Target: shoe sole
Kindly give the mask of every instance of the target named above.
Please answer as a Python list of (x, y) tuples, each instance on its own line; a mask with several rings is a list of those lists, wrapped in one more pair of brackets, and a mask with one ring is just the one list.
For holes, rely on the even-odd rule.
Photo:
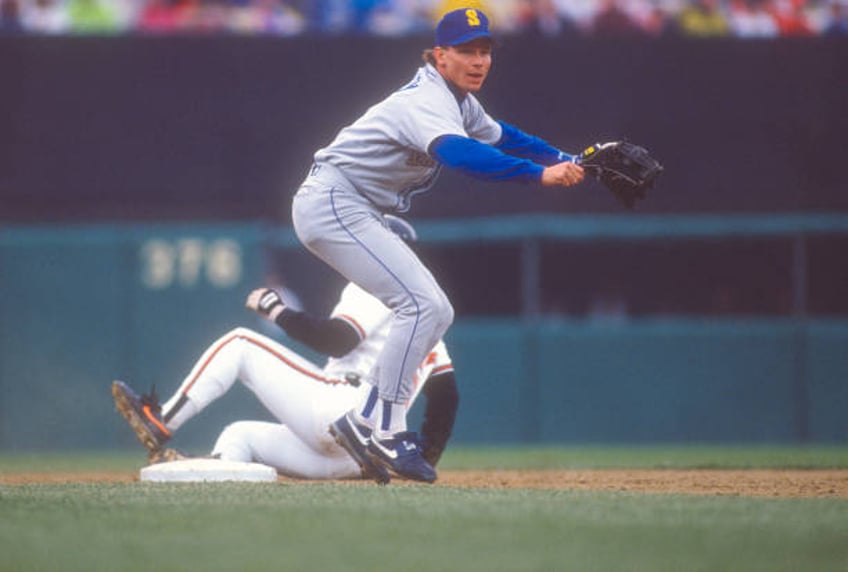
[(342, 447), (359, 466), (365, 476), (374, 480), (379, 484), (384, 485), (389, 483), (391, 478), (388, 472), (379, 465), (375, 465), (367, 458), (362, 458), (356, 450), (354, 446), (344, 432), (336, 428), (334, 424), (330, 424), (329, 429), (330, 433), (338, 445)]
[(395, 474), (400, 477), (409, 480), (431, 484), (437, 480), (437, 477), (427, 478), (412, 474), (398, 471), (396, 468), (389, 463), (385, 461), (379, 456), (369, 451), (367, 455), (372, 462), (377, 466), (382, 467), (387, 470), (391, 470)]
[(120, 382), (115, 381), (112, 385), (111, 391), (117, 410), (126, 420), (135, 433), (138, 439), (141, 443), (149, 452), (154, 453), (158, 452), (162, 447), (162, 445), (137, 412), (133, 406), (132, 402), (123, 389)]
[(377, 453), (375, 453), (370, 447), (366, 451), (366, 455), (375, 466), (380, 467), (387, 471), (391, 471), (399, 477), (419, 482), (423, 482), (433, 484), (437, 479), (437, 475), (431, 478), (424, 478), (417, 475), (398, 471), (392, 464)]

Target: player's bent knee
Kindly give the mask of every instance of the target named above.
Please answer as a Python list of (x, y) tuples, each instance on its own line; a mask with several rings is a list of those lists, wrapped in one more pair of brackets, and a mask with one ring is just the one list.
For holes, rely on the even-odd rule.
[(454, 314), (453, 308), (446, 296), (442, 292), (437, 292), (430, 296), (419, 298), (417, 308), (418, 316), (424, 319), (425, 323), (436, 332), (444, 332), (452, 322)]
[(434, 329), (439, 332), (439, 336), (444, 333), (453, 322), (455, 313), (452, 304), (444, 293), (440, 291), (438, 296), (434, 300), (433, 309), (434, 325)]
[(236, 327), (228, 333), (228, 336), (236, 337), (241, 338), (248, 338), (255, 337), (256, 333), (249, 329), (244, 327)]
[(213, 449), (212, 454), (224, 460), (230, 461), (251, 462), (253, 461), (252, 447), (250, 443), (251, 426), (251, 422), (243, 421), (237, 421), (226, 426), (219, 436)]
[(444, 326), (446, 330), (453, 322), (455, 317), (455, 312), (454, 308), (451, 303), (445, 295), (444, 300), (444, 312), (443, 310), (444, 318)]
[(446, 295), (440, 290), (433, 290), (427, 293), (411, 297), (401, 305), (394, 309), (396, 317), (402, 320), (415, 320), (418, 324), (419, 331), (437, 339), (446, 331), (453, 321), (454, 317), (454, 309)]
[(442, 337), (453, 322), (454, 316), (454, 312), (453, 308), (449, 303), (441, 308), (439, 316), (441, 316), (436, 329), (438, 333), (438, 337)]

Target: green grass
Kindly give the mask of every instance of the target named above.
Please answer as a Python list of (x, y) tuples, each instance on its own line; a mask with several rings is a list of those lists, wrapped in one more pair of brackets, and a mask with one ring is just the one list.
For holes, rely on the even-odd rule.
[(0, 473), (23, 472), (54, 472), (101, 471), (136, 471), (145, 461), (145, 453), (139, 449), (132, 452), (119, 451), (109, 452), (94, 452), (90, 451), (70, 452), (14, 452), (0, 453)]
[[(407, 570), (737, 571), (844, 571), (848, 562), (848, 499), (778, 499), (620, 493), (480, 489), (467, 490), (438, 486), (319, 483), (309, 484), (132, 484), (0, 486), (0, 571), (98, 571)], [(844, 448), (599, 448), (453, 449), (445, 459), (445, 468), (461, 468), (748, 467), (848, 467), (848, 455)], [(0, 472), (43, 470), (136, 470), (139, 463), (138, 455), (17, 455), (0, 455)]]

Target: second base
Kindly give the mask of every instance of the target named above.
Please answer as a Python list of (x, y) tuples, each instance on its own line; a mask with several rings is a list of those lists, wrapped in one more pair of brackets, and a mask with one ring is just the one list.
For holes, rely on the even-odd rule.
[(215, 460), (217, 459), (188, 459), (178, 461), (159, 463), (142, 468), (140, 472), (140, 480), (150, 482), (274, 482), (278, 479), (276, 469), (263, 464)]

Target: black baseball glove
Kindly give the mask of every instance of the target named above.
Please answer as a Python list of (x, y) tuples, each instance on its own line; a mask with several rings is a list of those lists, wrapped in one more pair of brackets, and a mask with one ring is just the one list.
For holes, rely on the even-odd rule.
[(637, 201), (645, 198), (647, 190), (652, 187), (657, 178), (663, 171), (662, 165), (650, 155), (647, 149), (628, 142), (616, 141), (591, 145), (579, 155), (578, 162), (584, 169), (586, 173), (596, 178), (612, 192), (618, 200), (628, 208), (632, 209)]

